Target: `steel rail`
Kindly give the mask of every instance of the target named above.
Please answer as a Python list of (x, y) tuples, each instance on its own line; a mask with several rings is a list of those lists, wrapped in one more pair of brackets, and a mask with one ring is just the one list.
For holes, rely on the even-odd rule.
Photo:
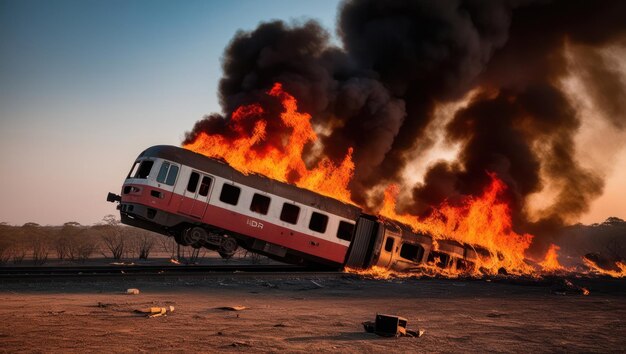
[(332, 270), (309, 267), (289, 265), (260, 265), (225, 264), (221, 265), (120, 265), (98, 266), (76, 266), (40, 267), (36, 266), (24, 267), (0, 267), (0, 278), (4, 279), (13, 278), (51, 277), (60, 276), (84, 276), (82, 277), (105, 275), (109, 276), (138, 275), (188, 275), (193, 274), (197, 275), (224, 274), (237, 274), (242, 273), (246, 274), (275, 273), (331, 273), (337, 270)]

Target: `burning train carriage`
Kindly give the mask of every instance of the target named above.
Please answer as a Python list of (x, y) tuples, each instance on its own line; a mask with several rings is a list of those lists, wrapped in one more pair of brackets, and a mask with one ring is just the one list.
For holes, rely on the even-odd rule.
[(188, 150), (172, 146), (155, 146), (147, 149), (139, 155), (124, 183), (121, 196), (110, 193), (107, 200), (117, 202), (123, 223), (171, 236), (181, 245), (206, 248), (218, 251), (225, 258), (230, 257), (239, 246), (284, 262), (300, 264), (304, 263), (340, 267), (365, 268), (376, 266), (403, 271), (430, 265), (449, 270), (472, 270), (478, 259), (476, 248), (445, 239), (434, 242), (430, 235), (416, 233), (408, 226), (390, 219), (364, 214), (359, 208), (313, 192), (255, 174), (245, 175), (223, 162)]
[(455, 273), (472, 273), (478, 265), (491, 256), (486, 249), (469, 245), (465, 245), (453, 240), (442, 239), (434, 241), (432, 236), (427, 234), (414, 232), (409, 226), (383, 217), (374, 218), (370, 216), (361, 215), (358, 222), (353, 242), (345, 265), (352, 268), (362, 269), (374, 266), (391, 269), (397, 271), (407, 271), (431, 267), (435, 267)]
[(255, 252), (289, 263), (300, 263), (309, 262), (341, 267), (345, 258), (360, 209), (327, 197), (255, 174), (245, 175), (223, 162), (181, 148), (170, 146), (153, 146), (140, 154), (123, 185), (121, 196), (109, 194), (108, 201), (120, 201), (121, 222), (174, 237), (179, 244), (216, 250), (224, 257), (232, 256), (238, 245)]

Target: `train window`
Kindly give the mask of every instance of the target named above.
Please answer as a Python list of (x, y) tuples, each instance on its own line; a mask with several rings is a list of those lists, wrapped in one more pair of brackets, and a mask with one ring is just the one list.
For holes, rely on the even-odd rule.
[(140, 164), (138, 169), (133, 177), (136, 178), (146, 179), (151, 170), (154, 163), (154, 161), (150, 160), (145, 160), (140, 163)]
[(174, 185), (179, 169), (177, 165), (173, 165), (168, 162), (163, 162), (158, 174), (157, 179), (158, 182), (167, 184), (168, 185)]
[(351, 241), (354, 227), (354, 225), (355, 224), (344, 221), (340, 221), (339, 226), (337, 232), (337, 237), (342, 240)]
[(175, 183), (179, 169), (180, 168), (176, 165), (171, 165), (165, 183), (168, 185), (173, 186)]
[(435, 265), (440, 268), (447, 268), (450, 262), (450, 257), (448, 254), (441, 252), (435, 251), (431, 251), (429, 254), (428, 259), (428, 263), (431, 263)]
[(309, 229), (320, 233), (324, 233), (326, 231), (328, 220), (328, 216), (326, 215), (315, 212), (313, 212), (311, 218), (309, 225)]
[(390, 237), (389, 236), (386, 240), (385, 246), (384, 248), (386, 252), (392, 252), (394, 243), (394, 238)]
[(199, 179), (199, 174), (195, 172), (192, 172), (187, 186), (187, 191), (193, 193), (196, 191)]
[(280, 217), (280, 220), (293, 224), (296, 224), (299, 216), (300, 209), (301, 208), (293, 204), (285, 203), (284, 202)]
[(419, 245), (416, 245), (407, 243), (403, 243), (400, 250), (400, 257), (416, 262), (421, 262), (424, 252), (424, 248)]
[(135, 161), (127, 177), (128, 178), (134, 177), (136, 174), (140, 163), (139, 161)]
[(199, 195), (203, 196), (207, 196), (209, 192), (212, 180), (210, 177), (204, 176), (203, 177), (202, 181), (200, 184)]
[(268, 212), (269, 207), (271, 199), (269, 197), (256, 193), (253, 196), (252, 201), (250, 206), (250, 210), (261, 214), (266, 215)]
[(224, 184), (220, 195), (220, 201), (224, 202), (225, 203), (233, 205), (237, 205), (241, 190), (240, 188), (233, 185), (228, 184)]

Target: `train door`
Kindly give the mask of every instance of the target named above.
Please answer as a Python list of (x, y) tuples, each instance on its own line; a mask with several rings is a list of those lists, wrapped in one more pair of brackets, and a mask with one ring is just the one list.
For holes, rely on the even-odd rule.
[(187, 186), (184, 193), (184, 198), (180, 205), (179, 210), (181, 213), (186, 214), (199, 219), (203, 218), (207, 207), (211, 189), (214, 180), (209, 176), (193, 171), (190, 176)]

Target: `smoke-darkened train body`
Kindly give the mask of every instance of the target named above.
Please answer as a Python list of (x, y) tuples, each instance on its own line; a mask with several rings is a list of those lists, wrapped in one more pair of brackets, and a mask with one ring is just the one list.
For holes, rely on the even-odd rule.
[(433, 249), (433, 237), (412, 232), (410, 228), (394, 221), (365, 214), (358, 207), (256, 174), (245, 175), (223, 162), (175, 146), (153, 146), (139, 155), (123, 185), (121, 195), (109, 194), (107, 201), (118, 202), (123, 223), (174, 237), (179, 244), (216, 250), (224, 257), (229, 257), (240, 247), (288, 263), (343, 267), (365, 268), (374, 265), (400, 270), (411, 269), (429, 262), (442, 268), (471, 268), (475, 264), (476, 252), (472, 254), (469, 248), (453, 241), (439, 241), (437, 250)]

